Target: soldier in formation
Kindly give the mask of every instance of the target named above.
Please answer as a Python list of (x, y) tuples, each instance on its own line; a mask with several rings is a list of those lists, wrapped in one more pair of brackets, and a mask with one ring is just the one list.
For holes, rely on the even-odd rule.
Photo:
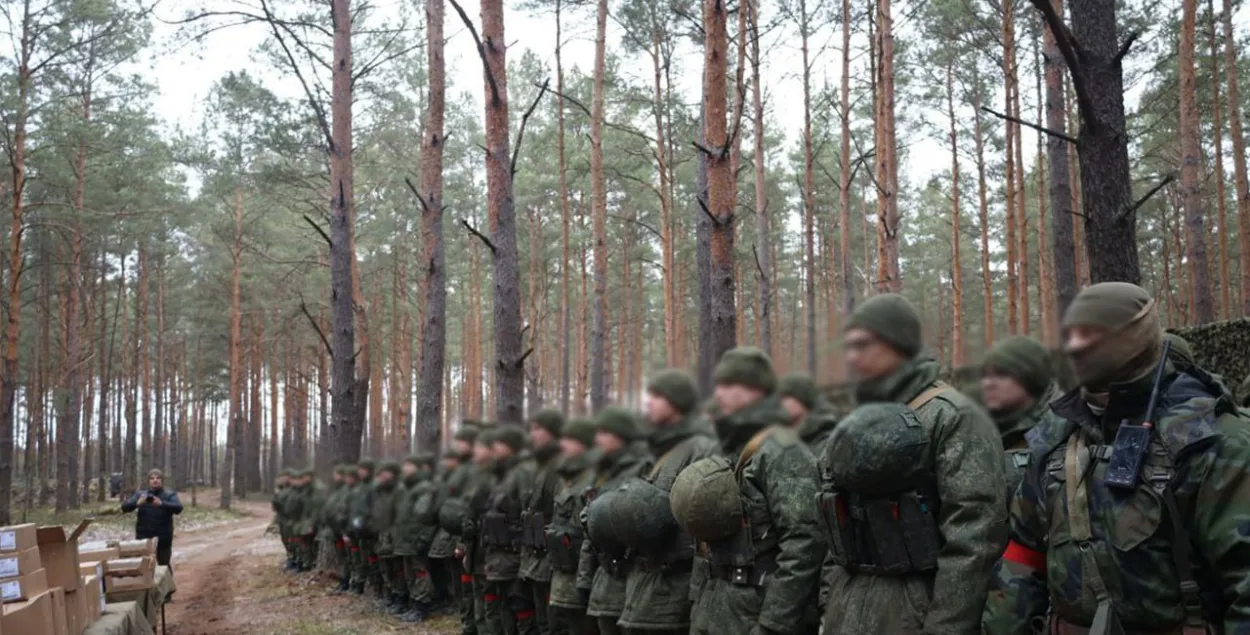
[(585, 419), (573, 419), (563, 427), (560, 441), (561, 461), (558, 468), (560, 481), (553, 499), (552, 517), (545, 529), (551, 575), (548, 615), (549, 632), (553, 635), (593, 635), (598, 632), (597, 623), (586, 615), (587, 601), (577, 586), (581, 549), (585, 534), (581, 517), (585, 502), (584, 494), (592, 486), (598, 454), (594, 447), (596, 428), (593, 421)]
[(1059, 389), (1053, 378), (1049, 354), (1041, 342), (1026, 336), (1012, 336), (995, 344), (983, 357), (980, 397), (998, 429), (1005, 452), (1006, 498), (1010, 499), (1023, 476), (1029, 460), (1025, 436), (1049, 410), (1050, 403), (1059, 396)]
[(780, 380), (778, 392), (782, 406), (789, 416), (790, 424), (804, 443), (814, 450), (822, 446), (829, 437), (837, 423), (837, 418), (832, 407), (820, 393), (815, 381), (809, 374), (795, 373), (785, 376)]

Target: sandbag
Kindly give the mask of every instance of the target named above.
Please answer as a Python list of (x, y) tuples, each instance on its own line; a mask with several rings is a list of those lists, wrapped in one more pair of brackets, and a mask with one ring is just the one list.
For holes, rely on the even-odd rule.
[(916, 485), (931, 477), (929, 442), (929, 432), (917, 417), (915, 412), (905, 405), (893, 403), (873, 403), (860, 406), (850, 413), (835, 429), (824, 449), (821, 459), (823, 471), (830, 475), (835, 487), (868, 497), (885, 496)]
[(694, 462), (681, 471), (674, 482), (669, 497), (673, 515), (683, 529), (698, 539), (709, 542), (725, 540), (734, 537), (742, 528), (743, 511), (738, 482), (733, 472), (733, 467), (725, 457), (713, 456)]
[(677, 531), (677, 523), (672, 513), (667, 492), (642, 478), (634, 478), (610, 489), (600, 492), (587, 508), (587, 524), (591, 540), (597, 545), (612, 545), (637, 549), (658, 546)]
[(438, 520), (439, 524), (444, 530), (453, 535), (460, 535), (462, 532), (463, 524), (468, 512), (468, 503), (464, 500), (460, 498), (449, 498), (443, 502), (438, 511)]

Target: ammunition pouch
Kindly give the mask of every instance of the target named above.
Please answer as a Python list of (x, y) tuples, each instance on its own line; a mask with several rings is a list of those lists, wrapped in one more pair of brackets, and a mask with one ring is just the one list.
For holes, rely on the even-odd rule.
[(581, 547), (584, 539), (580, 531), (554, 530), (545, 534), (548, 562), (558, 572), (569, 574), (576, 573), (578, 568)]
[(605, 570), (608, 574), (617, 579), (625, 579), (630, 571), (633, 567), (633, 563), (631, 559), (624, 555), (618, 555), (599, 552), (599, 566)]
[(526, 511), (521, 514), (521, 545), (537, 551), (547, 551), (546, 520), (542, 512)]
[(937, 496), (922, 489), (905, 491), (891, 496), (868, 498), (838, 490), (820, 492), (817, 497), (819, 517), (828, 537), (834, 562), (851, 572), (879, 575), (904, 575), (935, 570), (943, 540), (937, 521)]
[(518, 532), (513, 531), (508, 515), (502, 512), (494, 511), (488, 511), (483, 515), (481, 530), (481, 539), (484, 546), (495, 548), (510, 548), (515, 549), (518, 545), (519, 540)]

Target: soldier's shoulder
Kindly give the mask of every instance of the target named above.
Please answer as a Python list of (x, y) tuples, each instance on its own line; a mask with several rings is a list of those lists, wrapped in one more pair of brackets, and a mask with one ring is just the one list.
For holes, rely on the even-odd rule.
[(776, 457), (784, 461), (796, 456), (807, 457), (813, 457), (812, 452), (793, 429), (787, 427), (777, 426), (771, 430), (760, 446), (758, 454), (769, 458)]
[(1026, 433), (1025, 437), (1029, 454), (1035, 458), (1041, 458), (1066, 442), (1076, 425), (1058, 415), (1052, 410), (1047, 410), (1034, 427)]

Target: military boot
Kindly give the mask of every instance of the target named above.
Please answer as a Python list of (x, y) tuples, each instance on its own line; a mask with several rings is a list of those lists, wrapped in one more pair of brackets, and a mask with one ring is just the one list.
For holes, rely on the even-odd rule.
[(407, 623), (419, 623), (425, 621), (428, 615), (428, 608), (422, 602), (412, 602), (408, 611), (399, 617), (400, 621)]
[(347, 592), (351, 589), (351, 582), (349, 576), (342, 576), (336, 588), (331, 591), (332, 594), (337, 595)]
[(363, 595), (365, 588), (365, 584), (363, 580), (352, 580), (350, 586), (350, 591), (354, 594), (359, 595)]
[(400, 615), (404, 613), (409, 609), (407, 598), (397, 593), (391, 593), (386, 606), (386, 612), (395, 615)]

